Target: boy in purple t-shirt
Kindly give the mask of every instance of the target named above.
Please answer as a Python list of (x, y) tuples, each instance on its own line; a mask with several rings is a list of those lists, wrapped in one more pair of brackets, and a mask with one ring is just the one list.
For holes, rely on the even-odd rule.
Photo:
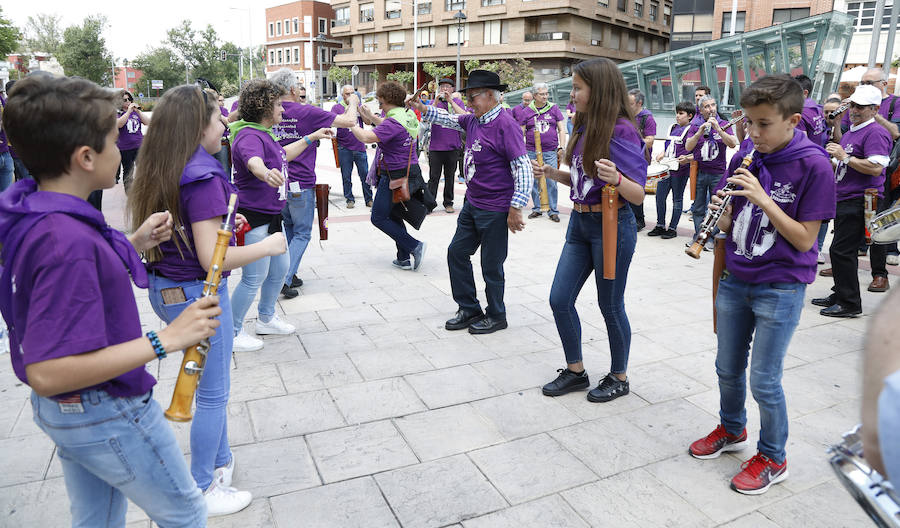
[[(656, 195), (657, 219), (656, 226), (649, 232), (647, 236), (659, 236), (663, 239), (671, 239), (677, 236), (676, 228), (682, 212), (684, 190), (689, 176), (689, 165), (691, 158), (691, 153), (687, 152), (684, 145), (685, 139), (690, 128), (690, 123), (694, 116), (695, 108), (693, 104), (688, 101), (683, 101), (676, 106), (676, 121), (669, 130), (664, 149), (656, 158), (657, 163), (665, 157), (668, 161), (677, 161), (679, 167), (675, 170), (669, 169), (669, 176), (658, 183)], [(666, 200), (671, 189), (672, 193), (673, 208), (671, 221), (667, 230), (665, 221), (666, 213)]]
[(144, 251), (171, 237), (172, 219), (167, 212), (153, 214), (128, 238), (107, 225), (101, 213), (84, 201), (93, 190), (113, 187), (120, 156), (116, 146), (116, 94), (83, 79), (37, 76), (18, 81), (2, 121), (10, 139), (35, 178), (17, 182), (0, 197), (0, 255), (4, 264), (0, 278), (0, 311), (9, 324), (12, 365), (17, 377), (30, 386), (35, 422), (55, 442), (65, 477), (73, 526), (125, 526), (128, 498), (140, 507), (160, 526), (204, 525), (207, 513), (204, 500), (192, 477), (171, 428), (165, 423), (160, 406), (150, 395), (155, 381), (144, 364), (212, 337), (219, 322), (209, 319), (222, 313), (216, 296), (198, 300), (166, 328), (143, 335), (131, 283), (146, 289), (148, 276), (136, 251)]
[[(725, 246), (725, 269), (719, 281), (715, 300), (718, 344), (716, 363), (720, 394), (720, 424), (710, 434), (690, 444), (689, 453), (699, 459), (715, 458), (724, 452), (742, 450), (747, 444), (745, 399), (748, 366), (751, 392), (759, 406), (761, 423), (756, 455), (742, 465), (742, 469), (731, 481), (731, 489), (743, 494), (760, 494), (788, 477), (785, 449), (788, 433), (788, 419), (781, 381), (784, 358), (793, 333), (799, 321), (806, 285), (814, 281), (816, 265), (816, 238), (821, 221), (832, 217), (835, 209), (834, 188), (830, 162), (823, 149), (794, 128), (801, 118), (804, 97), (800, 85), (787, 75), (768, 75), (754, 82), (740, 97), (755, 150), (742, 151), (733, 157), (726, 179), (737, 187), (725, 193), (723, 180), (709, 208), (720, 208), (725, 194), (732, 196), (717, 224), (727, 235)], [(738, 168), (745, 156), (753, 156), (748, 169)]]

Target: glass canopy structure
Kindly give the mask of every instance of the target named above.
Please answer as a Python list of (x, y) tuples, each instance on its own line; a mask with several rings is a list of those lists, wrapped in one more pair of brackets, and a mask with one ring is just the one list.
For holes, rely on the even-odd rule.
[[(827, 13), (733, 36), (620, 64), (620, 68), (629, 88), (639, 88), (646, 96), (645, 107), (652, 111), (673, 110), (678, 100), (694, 101), (694, 88), (702, 85), (709, 86), (722, 111), (728, 112), (738, 106), (741, 91), (758, 78), (769, 73), (807, 74), (813, 81), (814, 87), (810, 98), (820, 101), (830, 93), (836, 91), (852, 36), (853, 18), (837, 10)], [(571, 88), (571, 76), (549, 82), (551, 100), (559, 104), (567, 104)], [(504, 100), (510, 105), (520, 104), (523, 90), (507, 93)]]

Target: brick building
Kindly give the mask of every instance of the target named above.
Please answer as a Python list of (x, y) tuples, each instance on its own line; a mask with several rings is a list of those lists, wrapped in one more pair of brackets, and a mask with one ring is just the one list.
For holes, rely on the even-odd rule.
[(150, 88), (146, 81), (141, 85), (142, 76), (144, 71), (127, 66), (116, 66), (116, 74), (114, 82), (114, 87), (119, 88), (126, 89), (136, 95), (144, 90), (148, 95), (150, 92)]
[[(413, 71), (413, 45), (418, 47), (419, 81), (425, 80), (422, 66), (426, 61), (455, 66), (459, 34), (461, 62), (471, 59), (489, 61), (521, 57), (530, 61), (537, 80), (550, 80), (569, 75), (573, 63), (601, 55), (617, 61), (627, 61), (667, 50), (672, 0), (417, 0), (418, 32), (413, 34), (413, 2), (409, 0), (331, 0), (335, 12), (332, 34), (343, 42), (343, 48), (335, 58), (336, 64), (348, 67), (358, 65), (361, 73), (356, 83), (372, 90), (374, 83), (370, 73), (377, 70), (379, 79), (384, 80), (387, 73), (400, 70)], [(465, 22), (459, 23), (459, 13), (465, 14)]]
[(329, 3), (315, 0), (303, 0), (265, 9), (266, 20), (265, 33), (266, 37), (267, 77), (282, 68), (289, 68), (295, 71), (299, 81), (311, 89), (313, 100), (317, 100), (324, 84), (324, 96), (334, 96), (337, 92), (336, 87), (324, 79), (330, 66), (334, 63), (334, 56), (341, 47), (341, 41), (333, 38), (331, 32), (334, 11)]

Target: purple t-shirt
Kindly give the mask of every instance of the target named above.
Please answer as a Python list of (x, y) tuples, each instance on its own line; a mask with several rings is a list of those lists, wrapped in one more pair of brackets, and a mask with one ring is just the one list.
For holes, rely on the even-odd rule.
[[(691, 126), (690, 124), (683, 126), (676, 124), (673, 125), (665, 142), (664, 150), (666, 158), (676, 158), (690, 154), (685, 148), (684, 144), (687, 138), (687, 134)], [(670, 177), (686, 176), (689, 172), (689, 164), (684, 165), (679, 165), (678, 169), (669, 173)]]
[(521, 133), (521, 128), (509, 113), (500, 111), (494, 119), (488, 123), (482, 125), (473, 113), (458, 116), (458, 123), (466, 132), (466, 143), (463, 167), (467, 183), (466, 200), (479, 209), (498, 212), (509, 210), (514, 190), (514, 181), (510, 163), (521, 156), (527, 155)]
[(230, 113), (234, 113), (239, 107), (239, 99), (233, 102), (231, 106)]
[[(740, 279), (753, 284), (780, 282), (812, 283), (815, 277), (818, 250), (815, 244), (807, 252), (800, 252), (781, 235), (762, 210), (744, 197), (734, 196), (732, 200), (732, 228), (726, 240), (726, 269)], [(748, 170), (755, 175), (761, 174), (760, 163), (764, 163), (771, 177), (769, 196), (789, 217), (799, 222), (831, 219), (835, 213), (835, 191), (832, 168), (827, 154), (818, 149), (810, 149), (814, 144), (800, 132), (796, 132), (791, 142), (780, 152), (765, 154), (756, 153), (754, 159)], [(732, 158), (727, 173), (729, 177), (737, 168), (752, 146), (741, 150)], [(717, 188), (723, 187), (726, 183), (724, 177)], [(764, 160), (777, 156), (771, 163)], [(805, 152), (797, 151), (805, 146)]]
[[(617, 165), (617, 169), (630, 179), (643, 187), (647, 178), (647, 164), (644, 160), (644, 142), (633, 124), (624, 118), (619, 118), (614, 127), (610, 149), (610, 158)], [(581, 133), (573, 150), (571, 168), (571, 185), (570, 197), (573, 202), (584, 204), (596, 204), (601, 202), (602, 187), (606, 184), (596, 176), (596, 168), (591, 168), (589, 174), (585, 172), (583, 165), (584, 145), (584, 137)], [(633, 167), (617, 162), (619, 155), (623, 158), (636, 160), (642, 162)], [(623, 152), (616, 152), (621, 148)]]
[[(852, 157), (865, 159), (872, 156), (889, 156), (892, 146), (892, 140), (889, 132), (875, 121), (871, 121), (868, 125), (856, 130), (851, 129), (843, 133), (840, 143), (845, 152)], [(840, 201), (863, 196), (866, 188), (878, 188), (878, 197), (882, 196), (885, 176), (884, 169), (878, 177), (861, 173), (852, 168), (845, 162), (840, 162), (834, 174), (837, 182), (837, 200)]]
[[(37, 222), (25, 236), (11, 265), (15, 282), (13, 300), (15, 319), (9, 327), (16, 329), (10, 335), (12, 365), (17, 377), (27, 384), (25, 367), (32, 363), (89, 352), (142, 337), (142, 330), (128, 269), (106, 240), (95, 228), (64, 213), (52, 213)], [(124, 397), (144, 394), (157, 382), (142, 366), (100, 384), (78, 390), (101, 389), (113, 396)], [(68, 394), (55, 396), (60, 399)]]
[(250, 172), (246, 165), (249, 160), (254, 157), (260, 157), (268, 169), (279, 169), (283, 175), (289, 174), (288, 166), (284, 149), (265, 132), (247, 127), (240, 130), (236, 137), (232, 148), (233, 180), (238, 190), (241, 207), (254, 211), (267, 214), (279, 214), (284, 207), (284, 200), (278, 189), (272, 187), (260, 180)]
[(517, 123), (520, 123), (522, 118), (523, 113), (530, 111), (529, 106), (520, 104), (512, 107), (511, 112), (513, 117)]
[[(227, 119), (229, 115), (229, 113), (227, 109), (226, 110), (224, 106), (221, 106), (220, 109), (221, 115)], [(226, 139), (230, 136), (230, 131), (229, 129), (226, 125), (223, 132), (223, 138)]]
[(376, 161), (378, 170), (385, 169), (389, 171), (406, 170), (408, 165), (417, 165), (418, 161), (412, 138), (404, 126), (393, 118), (385, 118), (380, 125), (376, 126), (373, 130), (379, 141), (382, 153), (382, 158)]
[[(337, 140), (339, 147), (345, 148), (352, 151), (363, 152), (365, 151), (365, 144), (359, 141), (348, 128), (337, 128)], [(346, 110), (343, 104), (337, 103), (331, 109), (331, 113), (338, 115), (342, 115)], [(363, 126), (362, 118), (358, 116), (357, 123), (361, 129)]]
[(552, 107), (541, 114), (539, 114), (529, 107), (527, 107), (519, 113), (519, 119), (518, 123), (525, 126), (525, 140), (526, 150), (534, 152), (536, 150), (534, 134), (536, 116), (540, 133), (542, 151), (555, 151), (559, 145), (558, 129), (557, 123), (565, 123), (565, 119), (558, 106), (552, 104)]
[[(273, 132), (278, 139), (282, 147), (294, 142), (322, 128), (330, 127), (334, 119), (334, 114), (312, 105), (306, 105), (294, 102), (283, 101), (284, 110), (281, 122), (273, 127)], [(318, 141), (316, 141), (288, 164), (288, 182), (298, 182), (302, 189), (314, 188), (316, 180), (315, 169)]]
[[(9, 146), (7, 138), (4, 130), (0, 129), (0, 154), (4, 153), (9, 151)], [(5, 107), (7, 103), (6, 97), (2, 94), (0, 94), (0, 106)]]
[[(138, 149), (141, 145), (143, 137), (142, 132), (142, 124), (137, 111), (130, 113), (124, 125), (119, 128), (119, 135), (117, 141), (117, 145), (120, 151), (131, 150)], [(125, 112), (119, 111), (118, 116), (120, 117)]]
[(817, 104), (814, 100), (807, 98), (804, 103), (804, 106), (801, 115), (801, 119), (797, 126), (798, 130), (804, 131), (813, 143), (822, 146), (824, 146), (828, 139), (827, 128), (824, 117), (822, 106)]
[(639, 128), (639, 132), (642, 137), (651, 136), (656, 136), (657, 130), (657, 124), (651, 112), (646, 109), (642, 109), (635, 117), (635, 121)]
[[(710, 135), (708, 139), (705, 134), (701, 134), (693, 150), (693, 157), (698, 163), (698, 168), (699, 172), (718, 174), (724, 173), (726, 166), (726, 162), (725, 157), (727, 148), (720, 135), (715, 129), (712, 128), (708, 131)], [(688, 137), (692, 136), (697, 133), (704, 120), (700, 125), (692, 125), (688, 133)], [(720, 127), (724, 127), (728, 122), (717, 117)]]
[(576, 112), (576, 107), (574, 103), (574, 102), (571, 101), (567, 104), (566, 109), (568, 111), (574, 113)]
[[(149, 264), (148, 268), (176, 281), (188, 281), (205, 278), (207, 274), (200, 263), (196, 254), (192, 229), (192, 224), (213, 218), (223, 217), (226, 213), (230, 194), (238, 190), (228, 181), (220, 163), (199, 146), (185, 168), (180, 184), (180, 211), (185, 235), (188, 241), (187, 247), (179, 236), (180, 252), (173, 239), (159, 244), (159, 248), (162, 253), (162, 259)], [(231, 272), (225, 271), (221, 275), (226, 278)]]
[[(430, 151), (451, 151), (458, 150), (462, 145), (460, 132), (453, 129), (443, 127), (437, 124), (432, 124), (431, 128)], [(436, 100), (431, 105), (448, 111), (449, 103)], [(465, 106), (460, 99), (454, 99), (457, 105), (465, 109)]]
[[(883, 118), (896, 124), (900, 124), (900, 96), (890, 94), (882, 99), (878, 112)], [(849, 114), (849, 111), (845, 111), (841, 121), (842, 130), (846, 131), (851, 125)], [(891, 117), (891, 112), (892, 100), (893, 102), (893, 114)]]

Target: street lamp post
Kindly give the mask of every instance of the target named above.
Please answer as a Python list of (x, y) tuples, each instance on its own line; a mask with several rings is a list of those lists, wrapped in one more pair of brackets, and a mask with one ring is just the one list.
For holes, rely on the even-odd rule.
[(319, 103), (324, 99), (325, 89), (325, 81), (323, 75), (322, 61), (323, 55), (322, 50), (327, 39), (327, 37), (323, 34), (319, 34), (316, 39), (320, 46), (318, 55), (319, 73)]
[(248, 25), (248, 52), (249, 66), (250, 72), (249, 76), (252, 81), (253, 78), (253, 62), (252, 58), (253, 54), (252, 45), (252, 28), (251, 17), (252, 13), (251, 8), (239, 8), (231, 7), (228, 9), (234, 10), (247, 11), (248, 15), (247, 17)]
[(456, 70), (456, 91), (460, 91), (460, 51), (462, 31), (462, 23), (467, 17), (460, 9), (453, 17), (457, 22), (457, 41), (456, 45), (457, 47)]
[(414, 35), (413, 42), (414, 46), (413, 50), (414, 68), (414, 73), (413, 90), (416, 90), (418, 86), (418, 70), (417, 66), (418, 62), (417, 58), (418, 42), (417, 20), (418, 18), (417, 4), (417, 0), (413, 0), (413, 12), (414, 24), (413, 22), (414, 30)]

